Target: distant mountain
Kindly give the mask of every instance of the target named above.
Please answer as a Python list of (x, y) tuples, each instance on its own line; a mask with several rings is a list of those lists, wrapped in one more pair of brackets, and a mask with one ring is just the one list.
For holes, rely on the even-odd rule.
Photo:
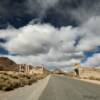
[(16, 63), (8, 58), (6, 57), (0, 57), (0, 71), (18, 71), (18, 67)]
[(55, 69), (54, 69), (53, 73), (56, 74), (65, 74), (65, 72), (58, 68), (57, 68)]

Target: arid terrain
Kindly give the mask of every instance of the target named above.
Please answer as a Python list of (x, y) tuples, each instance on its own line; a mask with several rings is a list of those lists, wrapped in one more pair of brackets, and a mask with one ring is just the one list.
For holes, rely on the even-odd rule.
[(45, 78), (49, 73), (49, 71), (47, 69), (43, 68), (40, 66), (38, 66), (34, 68), (34, 66), (32, 69), (32, 66), (23, 64), (21, 65), (22, 64), (17, 64), (13, 61), (8, 58), (4, 57), (0, 57), (0, 90), (7, 91), (13, 90), (13, 89), (25, 86), (26, 85), (30, 85), (34, 83), (35, 82), (36, 82), (41, 79)]
[[(74, 70), (73, 72), (63, 72), (63, 71), (59, 69), (55, 69), (55, 70), (51, 72), (47, 70), (47, 69), (43, 67), (45, 66), (37, 66), (33, 67), (32, 65), (20, 64), (16, 64), (15, 62), (8, 58), (4, 57), (0, 57), (0, 90), (7, 91), (12, 90), (16, 88), (22, 87), (26, 85), (30, 85), (36, 82), (41, 79), (42, 79), (51, 74), (51, 75), (56, 76), (56, 75), (59, 76), (63, 76), (61, 75), (68, 77), (70, 77), (76, 79), (78, 78), (76, 76), (75, 78), (75, 74)], [(98, 69), (90, 67), (81, 67), (79, 68), (80, 74), (80, 80), (89, 82), (93, 83), (100, 84), (100, 69)]]
[(80, 77), (76, 77), (74, 70), (71, 72), (65, 72), (59, 69), (56, 69), (53, 71), (52, 72), (46, 69), (42, 64), (42, 66), (38, 66), (40, 65), (33, 67), (35, 66), (24, 64), (17, 64), (9, 58), (1, 57), (0, 60), (0, 100), (67, 100), (73, 100), (73, 96), (75, 100), (100, 100), (100, 94), (99, 96), (100, 86), (100, 69), (98, 69), (90, 67), (79, 67)]
[(92, 83), (97, 84), (99, 84), (100, 86), (100, 69), (98, 68), (85, 67), (80, 69), (80, 74), (81, 80)]

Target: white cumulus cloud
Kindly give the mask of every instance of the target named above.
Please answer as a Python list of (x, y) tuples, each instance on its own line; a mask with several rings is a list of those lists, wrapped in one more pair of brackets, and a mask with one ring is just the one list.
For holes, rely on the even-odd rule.
[[(73, 28), (72, 26), (66, 26), (62, 27), (59, 29), (49, 24), (29, 24), (25, 26), (18, 29), (10, 28), (9, 28), (5, 30), (0, 30), (0, 38), (6, 39), (8, 41), (5, 43), (1, 43), (2, 47), (7, 50), (8, 50), (9, 54), (18, 54), (14, 56), (10, 55), (5, 55), (13, 59), (18, 63), (22, 63), (37, 64), (44, 64), (48, 66), (62, 66), (64, 70), (65, 68), (66, 70), (65, 66), (71, 66), (76, 62), (81, 62), (85, 57), (84, 53), (85, 51), (89, 51), (97, 49), (100, 45), (100, 28), (99, 21), (100, 23), (100, 18), (98, 15), (97, 17), (93, 17), (89, 19), (89, 20), (78, 27)], [(86, 63), (93, 61), (91, 62), (95, 62), (90, 64), (94, 65), (99, 65), (100, 63), (96, 63), (98, 62), (97, 56), (95, 55), (93, 55), (93, 57), (87, 59)], [(97, 60), (94, 60), (94, 59), (97, 59)]]

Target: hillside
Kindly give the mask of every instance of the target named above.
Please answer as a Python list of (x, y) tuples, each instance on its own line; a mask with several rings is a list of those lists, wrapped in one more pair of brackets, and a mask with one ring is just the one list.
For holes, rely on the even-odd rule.
[(6, 57), (0, 57), (0, 71), (18, 71), (18, 69), (17, 64), (13, 61)]

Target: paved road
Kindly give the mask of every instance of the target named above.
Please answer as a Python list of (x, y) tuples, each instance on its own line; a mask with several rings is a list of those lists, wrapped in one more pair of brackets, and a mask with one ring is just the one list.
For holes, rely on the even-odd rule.
[(64, 76), (52, 76), (50, 77), (51, 76), (47, 77), (48, 78), (42, 80), (37, 83), (33, 84), (32, 86), (28, 86), (21, 88), (15, 90), (10, 92), (4, 93), (0, 93), (0, 100), (100, 100), (100, 85), (96, 85), (85, 82), (80, 81), (76, 80), (70, 79)]
[(62, 77), (57, 77), (58, 76), (54, 77), (51, 77), (47, 86), (42, 94), (39, 99), (40, 100), (100, 100), (100, 86), (92, 84), (85, 82), (80, 81), (71, 79), (64, 77), (60, 76)]

